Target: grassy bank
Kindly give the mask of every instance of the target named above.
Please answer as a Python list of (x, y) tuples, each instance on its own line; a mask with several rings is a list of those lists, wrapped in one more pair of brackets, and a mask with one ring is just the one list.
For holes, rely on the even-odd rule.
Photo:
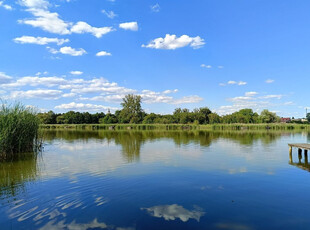
[(3, 104), (0, 110), (0, 160), (10, 160), (18, 157), (26, 153), (32, 153), (40, 147), (38, 131), (39, 133), (39, 121), (34, 110), (26, 107), (20, 104), (11, 105), (7, 105)]
[(41, 125), (40, 127), (43, 129), (76, 129), (99, 130), (310, 130), (310, 125), (304, 124), (288, 124), (276, 123), (274, 124), (226, 124), (204, 125), (182, 124), (120, 124), (69, 124)]

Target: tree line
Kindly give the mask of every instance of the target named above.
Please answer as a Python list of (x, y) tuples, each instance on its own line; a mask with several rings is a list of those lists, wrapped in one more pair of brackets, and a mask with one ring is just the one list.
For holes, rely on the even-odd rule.
[(211, 111), (208, 107), (197, 108), (191, 111), (185, 108), (176, 108), (172, 114), (163, 115), (152, 113), (146, 113), (142, 108), (141, 104), (142, 98), (138, 95), (128, 94), (123, 98), (123, 102), (121, 103), (122, 109), (115, 111), (114, 114), (109, 112), (105, 114), (103, 112), (92, 114), (88, 112), (78, 112), (70, 111), (66, 113), (55, 113), (51, 111), (44, 113), (39, 113), (38, 116), (42, 124), (118, 124), (116, 123), (126, 124), (130, 123), (135, 124), (199, 124), (218, 124), (222, 123), (226, 124), (239, 123), (251, 124), (266, 123), (275, 123), (280, 121), (280, 119), (276, 114), (264, 109), (259, 115), (251, 109), (243, 109), (228, 115), (221, 116), (216, 113)]

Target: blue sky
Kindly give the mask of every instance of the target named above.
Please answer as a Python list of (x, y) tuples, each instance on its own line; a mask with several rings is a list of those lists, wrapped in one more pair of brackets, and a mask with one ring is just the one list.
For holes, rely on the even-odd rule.
[(147, 112), (170, 113), (177, 107), (193, 108), (207, 106), (220, 114), (227, 114), (243, 108), (250, 108), (258, 112), (266, 108), (283, 116), (303, 117), (308, 103), (309, 92), (310, 14), (310, 2), (305, 0), (294, 1), (282, 0), (181, 0), (175, 1), (120, 0), (0, 0), (0, 97), (7, 101), (20, 101), (27, 105), (32, 105), (44, 110), (63, 112), (71, 110), (93, 112), (120, 109), (121, 98), (128, 93), (140, 94), (143, 98), (143, 107)]

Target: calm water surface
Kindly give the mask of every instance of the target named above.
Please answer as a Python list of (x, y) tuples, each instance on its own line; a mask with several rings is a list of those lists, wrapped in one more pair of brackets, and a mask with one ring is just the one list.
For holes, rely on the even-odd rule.
[(273, 229), (310, 229), (310, 176), (304, 158), (300, 160), (295, 149), (293, 153), (293, 162), (290, 162), (287, 144), (291, 142), (310, 143), (310, 133), (268, 132), (184, 132), (86, 131), (47, 131), (45, 151), (37, 158), (11, 163), (0, 164), (0, 229), (64, 229), (75, 230), (98, 229), (127, 230), (144, 229), (148, 230), (175, 229), (229, 229), (236, 230)]

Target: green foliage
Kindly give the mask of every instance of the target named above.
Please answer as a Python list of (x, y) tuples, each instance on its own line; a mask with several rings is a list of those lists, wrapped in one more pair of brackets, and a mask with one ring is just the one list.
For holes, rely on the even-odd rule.
[(207, 124), (211, 123), (209, 121), (209, 116), (212, 112), (211, 111), (208, 107), (204, 107), (200, 108), (196, 111), (194, 110), (195, 117), (196, 116), (200, 118), (196, 119), (197, 120), (199, 121), (199, 124)]
[(59, 115), (58, 117), (57, 115), (56, 122), (58, 124), (65, 124), (66, 120), (65, 122), (65, 116), (63, 115)]
[[(71, 111), (61, 114), (56, 114), (50, 110), (48, 113), (40, 113), (38, 116), (42, 124), (117, 124), (115, 123), (124, 124), (194, 124), (198, 125), (213, 124), (218, 124), (222, 123), (227, 124), (248, 124), (271, 123), (279, 122), (279, 117), (275, 114), (265, 110), (259, 115), (251, 109), (242, 109), (233, 113), (222, 116), (212, 112), (208, 107), (197, 108), (191, 111), (186, 108), (176, 108), (172, 114), (163, 115), (154, 113), (146, 114), (143, 110), (141, 104), (142, 99), (140, 95), (127, 94), (121, 104), (123, 110), (117, 110), (113, 115), (109, 112), (106, 116), (102, 111), (101, 113), (91, 114), (87, 112), (82, 113)], [(310, 119), (309, 114), (308, 119), (309, 121)]]
[(60, 114), (55, 114), (54, 112), (50, 111), (46, 113), (40, 113), (37, 115), (42, 125), (43, 124), (97, 124), (99, 123), (99, 119), (103, 118), (105, 115), (103, 112), (99, 113), (91, 114), (88, 112), (81, 113), (79, 112), (70, 111), (66, 113)]
[(105, 117), (99, 119), (99, 123), (102, 124), (113, 124), (118, 123), (118, 120), (116, 116), (112, 114), (108, 113)]
[(242, 109), (238, 111), (228, 115), (223, 116), (223, 123), (231, 124), (232, 123), (241, 123), (248, 124), (259, 123), (259, 116), (256, 112), (255, 114), (252, 109)]
[(38, 132), (39, 126), (39, 119), (34, 109), (28, 108), (20, 104), (8, 105), (2, 104), (0, 112), (0, 159), (2, 160), (11, 159), (17, 157), (21, 153), (32, 152), (38, 150), (39, 146)]
[(54, 124), (56, 123), (56, 119), (57, 115), (52, 111), (50, 111), (46, 113), (40, 113), (39, 112), (38, 117), (40, 121), (40, 123), (45, 124)]
[(262, 123), (273, 123), (278, 122), (280, 118), (274, 113), (271, 112), (266, 109), (262, 111), (260, 115), (260, 119)]
[(191, 112), (187, 109), (176, 108), (173, 114), (173, 115), (175, 119), (175, 123), (187, 124), (190, 123), (203, 124), (207, 124), (209, 123), (209, 119), (208, 115), (211, 114), (211, 110), (208, 108), (206, 107), (202, 107), (204, 108), (195, 109)]
[(146, 115), (143, 120), (143, 124), (154, 124), (157, 122), (155, 121), (160, 121), (160, 115), (154, 114), (156, 113), (152, 113), (147, 115)]
[(216, 124), (221, 123), (221, 117), (216, 113), (212, 113), (208, 115), (209, 123), (210, 124)]
[(306, 118), (309, 123), (310, 121), (310, 113), (307, 113)]
[(141, 122), (143, 119), (143, 111), (141, 105), (141, 100), (142, 100), (141, 96), (137, 95), (129, 94), (124, 97), (123, 99), (123, 103), (121, 103), (121, 104), (123, 108), (120, 113), (119, 118), (120, 122), (123, 123), (132, 123), (136, 124)]

